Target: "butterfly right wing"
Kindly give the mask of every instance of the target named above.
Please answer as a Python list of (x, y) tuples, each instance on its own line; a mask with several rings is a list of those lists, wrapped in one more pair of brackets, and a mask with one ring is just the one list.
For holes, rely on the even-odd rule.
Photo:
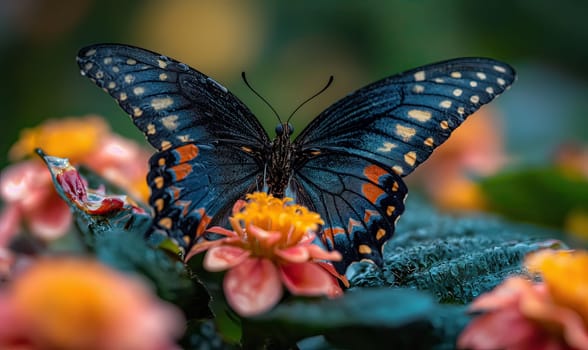
[(83, 74), (112, 96), (131, 117), (134, 123), (145, 135), (149, 143), (159, 150), (150, 159), (150, 170), (147, 179), (152, 192), (149, 201), (155, 212), (155, 224), (188, 250), (209, 224), (218, 224), (226, 218), (234, 202), (245, 194), (260, 187), (269, 141), (267, 134), (249, 109), (224, 87), (212, 79), (180, 62), (150, 51), (125, 45), (109, 44), (100, 44), (81, 49), (77, 59)]

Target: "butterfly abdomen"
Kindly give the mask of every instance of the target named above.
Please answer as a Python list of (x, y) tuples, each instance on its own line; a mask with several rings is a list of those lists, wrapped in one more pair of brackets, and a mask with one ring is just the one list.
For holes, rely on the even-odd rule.
[(269, 156), (267, 164), (267, 176), (265, 180), (269, 192), (276, 197), (283, 198), (292, 175), (293, 165), (293, 155), (290, 137), (291, 132), (283, 132), (278, 134), (272, 143), (271, 153)]

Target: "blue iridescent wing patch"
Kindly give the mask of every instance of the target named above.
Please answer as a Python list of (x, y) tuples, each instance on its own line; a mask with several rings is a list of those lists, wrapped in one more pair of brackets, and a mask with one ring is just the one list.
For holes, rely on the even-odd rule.
[(217, 223), (226, 217), (235, 201), (260, 186), (264, 159), (269, 140), (263, 128), (247, 107), (224, 87), (214, 80), (184, 64), (162, 55), (138, 48), (122, 45), (102, 44), (81, 49), (77, 59), (82, 73), (112, 96), (124, 111), (128, 113), (136, 126), (144, 133), (149, 143), (158, 150), (150, 159), (150, 171), (147, 178), (151, 190), (150, 203), (154, 210), (156, 227), (164, 230), (182, 246), (189, 248), (197, 237), (203, 234), (207, 225)]
[(325, 221), (322, 240), (329, 247), (345, 251), (343, 263), (338, 266), (340, 271), (351, 262), (365, 259), (380, 264), (382, 246), (393, 234), (395, 220), (402, 214), (407, 190), (401, 178), (409, 174), (432, 154), (434, 149), (447, 140), (451, 133), (470, 115), (505, 91), (515, 81), (515, 72), (509, 65), (495, 60), (482, 58), (459, 58), (417, 68), (376, 82), (354, 92), (332, 105), (309, 124), (295, 140), (294, 147), (297, 151), (291, 191), (297, 194), (300, 202), (318, 211)]
[[(342, 252), (344, 260), (335, 266), (340, 273), (353, 261), (368, 260), (380, 265), (382, 245), (392, 237), (396, 221), (403, 211), (407, 189), (402, 179), (429, 156), (468, 116), (500, 94), (513, 83), (516, 74), (507, 64), (490, 59), (462, 58), (425, 66), (384, 79), (356, 91), (331, 106), (310, 123), (294, 142), (283, 143), (284, 150), (274, 147), (278, 139), (270, 141), (265, 131), (247, 107), (219, 83), (182, 63), (153, 52), (125, 45), (101, 44), (84, 48), (79, 52), (78, 63), (83, 73), (114, 98), (157, 150), (151, 159), (148, 182), (152, 191), (150, 202), (154, 209), (156, 224), (187, 250), (203, 234), (207, 226), (224, 222), (234, 202), (249, 192), (266, 188), (279, 195), (285, 192), (321, 215), (326, 223), (319, 235), (323, 245)], [(287, 166), (286, 185), (270, 176), (267, 170), (277, 168), (275, 151), (291, 161)]]

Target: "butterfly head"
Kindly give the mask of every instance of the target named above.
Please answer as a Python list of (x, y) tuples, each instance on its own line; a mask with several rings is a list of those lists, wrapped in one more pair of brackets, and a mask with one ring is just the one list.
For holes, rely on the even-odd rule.
[(276, 134), (277, 138), (283, 135), (290, 137), (294, 133), (294, 129), (291, 123), (287, 122), (285, 123), (281, 123), (277, 125), (275, 129)]

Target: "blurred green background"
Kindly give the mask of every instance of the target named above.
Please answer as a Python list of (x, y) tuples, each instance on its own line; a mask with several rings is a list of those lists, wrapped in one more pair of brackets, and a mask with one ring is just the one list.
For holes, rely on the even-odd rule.
[[(21, 1), (0, 1), (0, 60), (2, 69), (0, 167), (7, 165), (9, 148), (17, 140), (22, 127), (31, 127), (49, 118), (98, 114), (107, 118), (114, 132), (139, 140), (143, 138), (112, 99), (80, 75), (75, 60), (78, 49), (89, 44), (101, 42), (119, 42), (144, 47), (178, 59), (213, 77), (226, 86), (250, 106), (269, 131), (277, 123), (271, 111), (245, 87), (240, 77), (240, 71), (246, 71), (250, 82), (285, 117), (301, 102), (323, 86), (332, 74), (336, 81), (329, 90), (297, 113), (293, 122), (298, 131), (322, 110), (342, 96), (370, 82), (415, 66), (459, 56), (488, 56), (506, 61), (517, 69), (519, 77), (512, 89), (493, 104), (492, 112), (500, 121), (499, 134), (508, 158), (507, 167), (550, 164), (562, 145), (576, 144), (583, 148), (588, 142), (588, 26), (585, 18), (588, 13), (588, 1), (473, 1), (469, 0), (371, 1), (316, 0), (282, 1), (225, 0), (197, 1), (31, 0)], [(483, 138), (484, 129), (476, 131)]]

